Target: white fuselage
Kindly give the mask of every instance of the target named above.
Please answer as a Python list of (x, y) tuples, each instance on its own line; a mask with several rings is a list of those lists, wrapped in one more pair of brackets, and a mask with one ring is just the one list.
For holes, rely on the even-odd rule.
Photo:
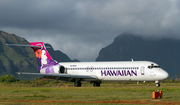
[[(46, 49), (46, 47), (43, 42), (30, 42), (30, 45), (9, 44), (7, 45), (16, 46), (20, 46), (31, 47), (33, 50), (41, 66), (37, 70), (41, 73), (22, 73), (20, 72), (17, 74), (43, 75), (44, 77), (58, 80), (63, 80), (71, 82), (75, 82), (75, 87), (80, 87), (81, 85), (81, 81), (89, 81), (94, 84), (92, 85), (95, 86), (100, 86), (101, 81), (156, 81), (157, 86), (160, 86), (159, 82), (157, 81), (166, 79), (168, 77), (168, 73), (159, 67), (156, 63), (147, 61), (131, 61), (111, 62), (71, 62), (65, 63), (61, 62), (59, 63), (52, 59), (52, 58)], [(51, 47), (48, 46), (50, 49)]]
[[(147, 61), (125, 61), (121, 62), (80, 62), (62, 63), (58, 63), (63, 66), (64, 66), (66, 70), (66, 74), (77, 75), (91, 76), (96, 77), (97, 80), (104, 81), (154, 81), (166, 79), (168, 77), (168, 73), (159, 67), (156, 63)], [(59, 73), (59, 71), (56, 71), (56, 73)]]

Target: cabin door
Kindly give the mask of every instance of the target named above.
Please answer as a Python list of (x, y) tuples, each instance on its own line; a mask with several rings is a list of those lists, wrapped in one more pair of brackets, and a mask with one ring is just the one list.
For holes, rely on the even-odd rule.
[(140, 73), (141, 75), (145, 75), (145, 67), (143, 65), (140, 69)]

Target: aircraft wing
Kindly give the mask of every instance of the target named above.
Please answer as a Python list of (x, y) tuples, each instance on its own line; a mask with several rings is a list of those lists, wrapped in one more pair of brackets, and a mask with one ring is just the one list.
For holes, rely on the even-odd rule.
[(61, 77), (74, 78), (78, 78), (91, 79), (96, 79), (98, 78), (94, 75), (78, 75), (64, 74), (58, 74), (52, 73), (48, 74), (34, 73), (21, 72), (17, 72), (18, 75), (24, 74), (27, 75), (34, 75), (47, 76)]

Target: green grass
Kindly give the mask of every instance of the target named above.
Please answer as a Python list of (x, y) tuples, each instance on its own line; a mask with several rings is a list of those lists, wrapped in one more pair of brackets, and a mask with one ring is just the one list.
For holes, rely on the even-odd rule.
[[(161, 83), (161, 87), (155, 87), (155, 84), (150, 84), (150, 86), (147, 84), (120, 84), (113, 82), (111, 83), (106, 83), (101, 85), (101, 87), (92, 87), (92, 85), (93, 84), (83, 83), (86, 84), (81, 87), (73, 87), (73, 83), (61, 83), (61, 87), (54, 86), (50, 87), (33, 87), (28, 85), (23, 85), (20, 83), (1, 83), (0, 86), (0, 104), (20, 104), (18, 103), (33, 104), (64, 104), (68, 105), (75, 104), (84, 104), (84, 102), (88, 102), (85, 104), (94, 104), (92, 105), (100, 104), (102, 104), (98, 102), (110, 101), (111, 102), (112, 100), (112, 103), (106, 103), (107, 105), (114, 104), (115, 104), (114, 101), (138, 101), (153, 104), (161, 102), (161, 103), (174, 102), (180, 104), (180, 84), (178, 83)], [(152, 99), (152, 92), (156, 90), (163, 90), (163, 98), (161, 99)], [(130, 103), (131, 104), (134, 102)]]

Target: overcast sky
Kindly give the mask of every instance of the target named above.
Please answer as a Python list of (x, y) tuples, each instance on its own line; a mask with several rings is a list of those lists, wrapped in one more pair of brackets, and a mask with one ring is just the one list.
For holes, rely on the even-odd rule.
[(78, 58), (81, 61), (93, 61), (96, 59), (101, 48), (105, 47), (113, 42), (114, 38), (122, 33), (127, 32), (138, 34), (145, 36), (157, 37), (161, 38), (165, 37), (174, 38), (180, 38), (180, 0), (0, 0), (0, 30), (5, 31), (9, 33), (13, 33), (30, 41), (36, 42), (37, 41), (42, 41), (51, 44), (55, 50), (59, 50), (65, 53), (72, 59)]

